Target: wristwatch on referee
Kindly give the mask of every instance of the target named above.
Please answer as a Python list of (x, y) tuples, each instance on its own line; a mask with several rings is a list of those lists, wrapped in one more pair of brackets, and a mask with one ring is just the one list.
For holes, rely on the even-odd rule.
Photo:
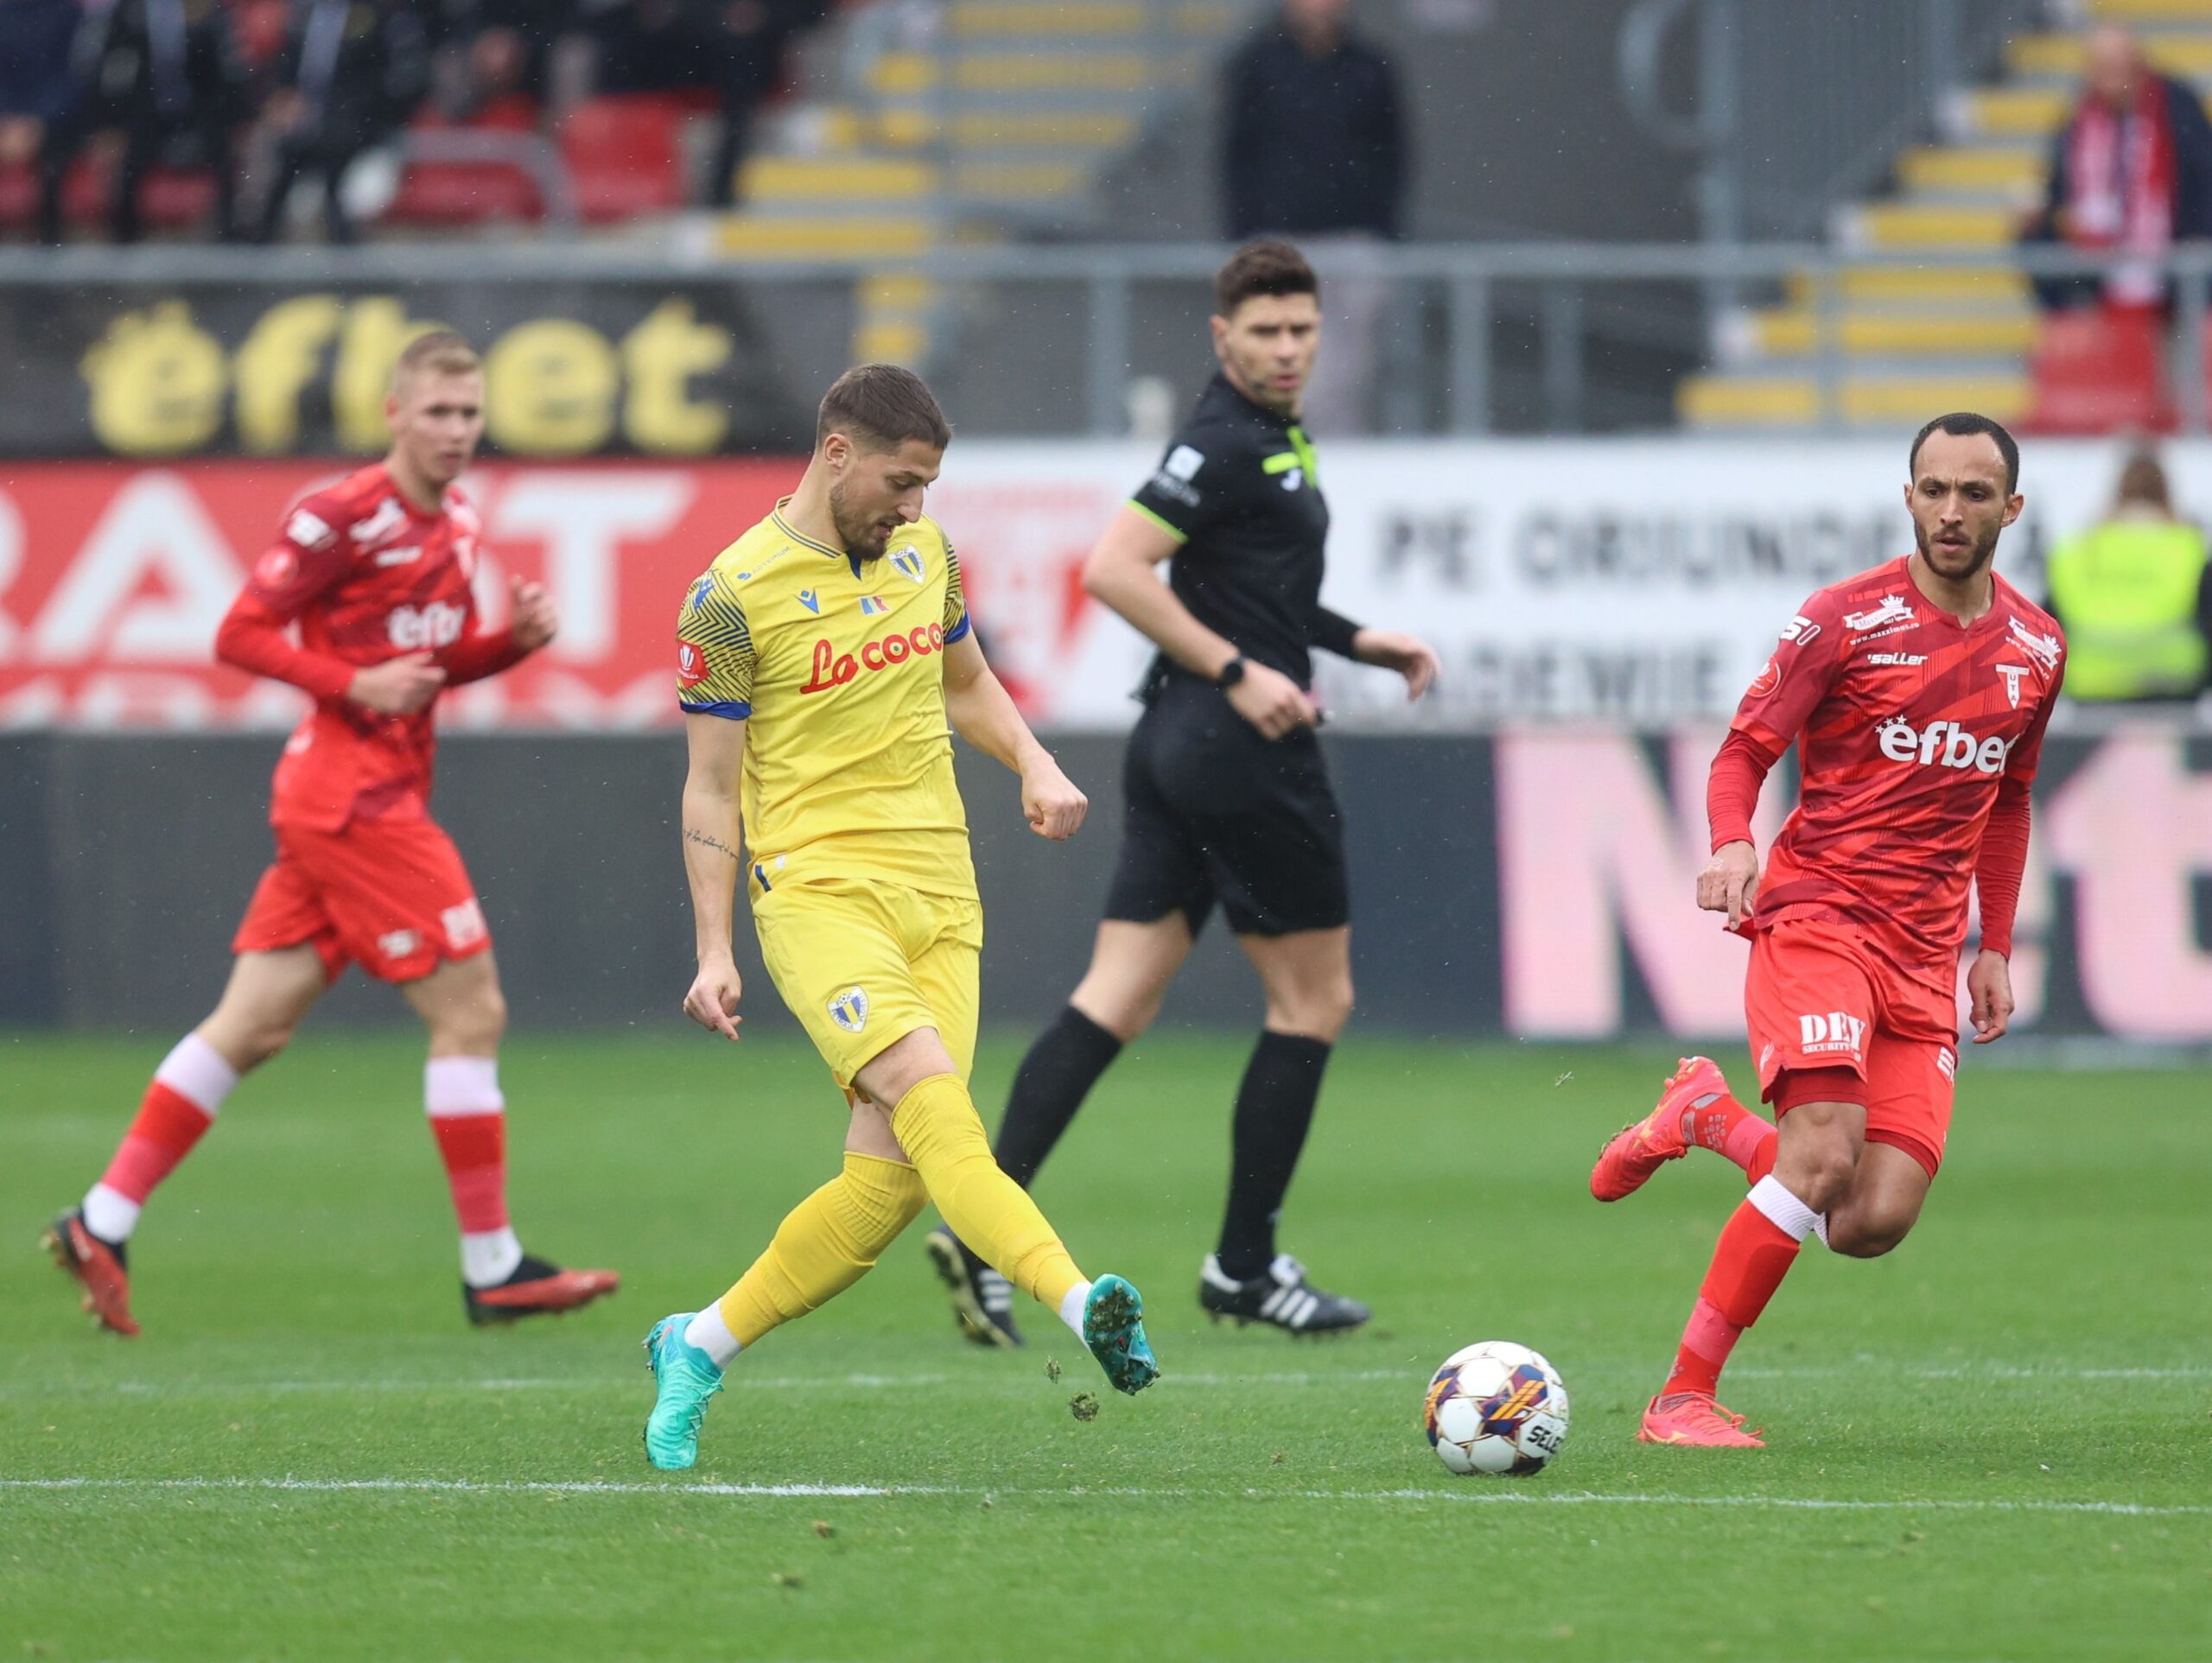
[(1225, 691), (1231, 689), (1243, 681), (1247, 669), (1247, 659), (1242, 653), (1238, 653), (1224, 665), (1215, 679), (1215, 685), (1220, 689)]

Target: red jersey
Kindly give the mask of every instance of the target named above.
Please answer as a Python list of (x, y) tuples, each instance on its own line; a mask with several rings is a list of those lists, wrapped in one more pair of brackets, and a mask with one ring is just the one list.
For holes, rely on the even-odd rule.
[[(1965, 935), (1969, 895), (1989, 833), (1991, 881), (1984, 883), (1985, 943), (2005, 952), (2026, 836), (2027, 791), (2063, 674), (2065, 644), (2056, 620), (1998, 576), (1990, 612), (1967, 625), (1925, 599), (1902, 558), (1815, 593), (1783, 630), (1778, 649), (1742, 699), (1725, 751), (1748, 748), (1760, 774), (1796, 740), (1799, 752), (1801, 799), (1770, 850), (1749, 927), (1753, 932), (1797, 917), (1841, 922), (1867, 930), (1905, 961), (1949, 986)], [(1749, 835), (1748, 805), (1729, 799), (1717, 761), (1713, 797), (1714, 845)], [(1995, 929), (1991, 892), (2009, 884)], [(2002, 856), (1993, 812), (2004, 821)]]
[[(435, 512), (413, 505), (379, 463), (304, 498), (290, 511), (279, 537), (263, 554), (218, 634), (217, 654), (224, 661), (301, 686), (315, 697), (315, 707), (289, 739), (274, 776), (270, 822), (334, 832), (356, 818), (420, 817), (426, 815), (435, 744), (432, 704), (410, 715), (380, 714), (346, 697), (353, 671), (409, 652), (429, 650), (453, 686), (493, 673), (524, 657), (508, 633), (477, 636), (472, 589), (480, 522), (461, 492), (450, 488)], [(284, 639), (284, 627), (297, 623), (299, 647)]]

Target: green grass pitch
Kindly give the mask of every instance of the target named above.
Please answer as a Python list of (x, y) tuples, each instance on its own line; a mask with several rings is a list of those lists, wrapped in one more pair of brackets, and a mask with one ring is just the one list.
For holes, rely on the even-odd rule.
[[(740, 1360), (691, 1475), (651, 1472), (638, 1444), (651, 1389), (637, 1342), (654, 1317), (717, 1294), (835, 1158), (842, 1117), (818, 1063), (785, 1041), (718, 1047), (675, 1024), (652, 1039), (518, 1036), (505, 1057), (517, 1222), (540, 1251), (624, 1272), (618, 1298), (566, 1320), (478, 1332), (461, 1322), (448, 1203), (422, 1115), (414, 1038), (312, 1038), (238, 1091), (218, 1130), (149, 1209), (133, 1260), (143, 1340), (94, 1336), (32, 1240), (98, 1171), (160, 1051), (157, 1042), (0, 1037), (0, 1660), (1055, 1659), (2145, 1659), (2212, 1655), (2212, 1109), (2203, 1075), (1966, 1070), (1949, 1166), (1912, 1241), (1878, 1263), (1808, 1255), (1737, 1360), (1726, 1395), (1770, 1433), (1764, 1453), (1648, 1450), (1631, 1439), (1738, 1183), (1719, 1160), (1693, 1158), (1617, 1208), (1591, 1203), (1584, 1179), (1599, 1139), (1648, 1103), (1669, 1061), (1654, 1051), (1418, 1045), (1355, 1032), (1339, 1051), (1284, 1235), (1323, 1279), (1372, 1300), (1372, 1330), (1331, 1343), (1206, 1325), (1194, 1308), (1195, 1270), (1217, 1218), (1240, 1042), (1164, 1037), (1141, 1044), (1111, 1074), (1038, 1190), (1084, 1266), (1127, 1273), (1147, 1292), (1164, 1384), (1080, 1422), (1070, 1398), (1100, 1387), (1088, 1360), (1040, 1307), (1023, 1311), (1029, 1349), (981, 1354), (957, 1340), (912, 1231), (860, 1288)], [(1421, 1388), (1446, 1353), (1488, 1336), (1543, 1349), (1572, 1387), (1575, 1419), (1564, 1456), (1531, 1481), (1452, 1479), (1419, 1435)], [(1020, 1036), (986, 1045), (978, 1093), (994, 1124)]]

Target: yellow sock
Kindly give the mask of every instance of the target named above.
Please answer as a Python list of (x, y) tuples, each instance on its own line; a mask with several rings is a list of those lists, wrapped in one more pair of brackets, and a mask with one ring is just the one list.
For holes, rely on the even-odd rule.
[(921, 1211), (927, 1196), (915, 1166), (848, 1151), (841, 1174), (803, 1201), (783, 1220), (768, 1247), (719, 1302), (721, 1319), (741, 1345), (749, 1347), (772, 1329), (816, 1309), (855, 1282), (873, 1266), (880, 1254)]
[(913, 1086), (892, 1110), (892, 1130), (921, 1175), (930, 1196), (959, 1239), (1017, 1285), (1057, 1312), (1077, 1285), (1086, 1281), (1058, 1236), (1028, 1195), (997, 1164), (965, 1083), (951, 1073), (927, 1077)]

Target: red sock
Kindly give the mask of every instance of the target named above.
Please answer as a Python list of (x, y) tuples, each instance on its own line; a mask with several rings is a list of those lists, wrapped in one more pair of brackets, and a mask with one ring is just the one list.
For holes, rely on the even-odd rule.
[(1743, 1169), (1754, 1184), (1771, 1170), (1777, 1138), (1777, 1127), (1729, 1095), (1723, 1095), (1686, 1112), (1683, 1133), (1688, 1142), (1718, 1152)]
[(447, 1171), (461, 1233), (474, 1235), (505, 1229), (509, 1222), (505, 1194), (504, 1100), (498, 1085), (495, 1060), (488, 1057), (445, 1057), (432, 1058), (426, 1068), (425, 1098), (430, 1124)]
[(131, 1202), (143, 1204), (157, 1185), (167, 1177), (213, 1123), (213, 1116), (157, 1078), (149, 1085), (137, 1114), (100, 1181)]
[(129, 1240), (143, 1204), (207, 1131), (239, 1077), (229, 1062), (195, 1031), (180, 1040), (156, 1071), (136, 1116), (100, 1181), (87, 1193), (83, 1206), (86, 1225), (95, 1235), (111, 1242)]
[(1798, 1255), (1804, 1235), (1815, 1227), (1815, 1216), (1790, 1192), (1768, 1175), (1733, 1213), (1723, 1230), (1686, 1330), (1673, 1370), (1662, 1390), (1662, 1397), (1681, 1393), (1713, 1394), (1722, 1369), (1738, 1338), (1755, 1323)]
[(446, 1170), (460, 1228), (464, 1234), (475, 1235), (502, 1229), (509, 1222), (505, 1196), (504, 1113), (434, 1116), (430, 1123)]

